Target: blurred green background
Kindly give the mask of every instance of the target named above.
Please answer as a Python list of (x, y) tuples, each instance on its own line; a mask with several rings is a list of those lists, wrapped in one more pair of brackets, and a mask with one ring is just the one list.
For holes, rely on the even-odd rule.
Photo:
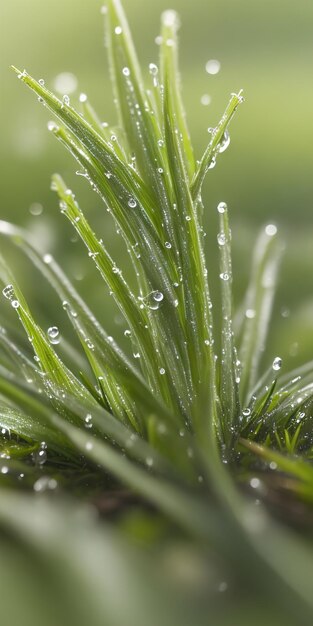
[[(313, 292), (312, 197), (313, 193), (312, 156), (313, 122), (312, 41), (313, 3), (306, 0), (256, 0), (212, 0), (208, 3), (201, 0), (159, 0), (149, 3), (143, 0), (124, 0), (140, 58), (145, 68), (157, 60), (158, 50), (154, 40), (158, 34), (159, 16), (162, 10), (172, 7), (179, 12), (182, 21), (180, 60), (184, 98), (196, 153), (199, 158), (208, 140), (207, 127), (216, 125), (231, 93), (243, 87), (246, 101), (231, 124), (231, 145), (207, 177), (204, 194), (207, 217), (207, 249), (211, 273), (217, 276), (216, 257), (216, 204), (222, 200), (229, 202), (232, 219), (236, 303), (242, 295), (250, 269), (250, 259), (258, 229), (269, 221), (277, 224), (286, 243), (275, 313), (268, 359), (278, 354), (289, 364), (296, 365), (304, 359), (310, 359), (313, 352)], [(76, 192), (82, 207), (116, 258), (124, 254), (120, 241), (98, 198), (75, 174), (75, 164), (45, 128), (50, 115), (19, 82), (9, 69), (10, 64), (24, 68), (53, 88), (60, 73), (71, 72), (77, 79), (77, 88), (71, 95), (73, 102), (81, 91), (86, 92), (104, 120), (114, 124), (116, 120), (105, 52), (101, 1), (47, 0), (1, 0), (1, 144), (0, 148), (1, 218), (25, 225), (35, 234), (43, 250), (53, 252), (90, 300), (109, 332), (122, 336), (123, 325), (106, 292), (99, 289), (97, 274), (68, 225), (59, 213), (57, 201), (50, 189), (50, 175), (55, 171), (60, 172)], [(53, 311), (33, 273), (19, 258), (11, 255), (11, 261), (18, 266), (18, 275), (28, 281), (27, 292), (41, 308), (41, 314), (54, 323), (61, 319), (62, 309)], [(218, 59), (221, 64), (220, 72), (213, 76), (204, 71), (207, 59)], [(208, 94), (212, 100), (208, 106), (201, 104), (202, 94)]]

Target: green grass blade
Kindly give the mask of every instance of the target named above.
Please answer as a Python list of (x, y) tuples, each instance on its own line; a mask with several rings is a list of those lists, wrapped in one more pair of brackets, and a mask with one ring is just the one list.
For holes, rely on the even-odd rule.
[(207, 172), (210, 168), (214, 167), (218, 153), (225, 150), (225, 143), (228, 143), (228, 126), (237, 108), (244, 100), (240, 92), (237, 94), (232, 94), (229, 102), (221, 119), (218, 124), (213, 130), (211, 139), (201, 159), (192, 181), (191, 190), (193, 199), (196, 200), (200, 194), (203, 182)]
[[(276, 239), (276, 227), (269, 224), (261, 234), (256, 245), (251, 277), (244, 303), (244, 317), (241, 342), (239, 349), (239, 356), (242, 366), (240, 389), (243, 405), (247, 404), (257, 380), (261, 358), (264, 350), (273, 303), (280, 253)], [(279, 361), (277, 357), (277, 365)]]
[(186, 121), (186, 117), (181, 96), (180, 81), (178, 66), (178, 50), (177, 33), (179, 26), (179, 19), (176, 11), (168, 10), (163, 13), (161, 19), (162, 26), (161, 31), (162, 42), (160, 48), (161, 83), (168, 81), (172, 86), (175, 85), (175, 89), (172, 89), (173, 107), (175, 114), (174, 125), (175, 123), (175, 132), (179, 135), (181, 142), (185, 169), (188, 174), (189, 180), (193, 177), (195, 169), (195, 160)]
[(222, 407), (224, 438), (228, 448), (233, 446), (234, 439), (238, 433), (240, 407), (239, 396), (239, 387), (237, 375), (236, 360), (236, 353), (234, 343), (234, 337), (232, 319), (232, 272), (231, 249), (231, 234), (228, 217), (228, 210), (225, 203), (218, 204), (219, 222), (219, 231), (217, 238), (219, 248), (220, 260), (221, 302), (221, 312), (222, 316), (221, 329), (221, 358), (220, 395)]

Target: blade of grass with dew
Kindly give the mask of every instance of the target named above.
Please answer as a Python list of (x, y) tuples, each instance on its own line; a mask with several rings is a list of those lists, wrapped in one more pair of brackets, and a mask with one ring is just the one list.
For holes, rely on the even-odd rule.
[(168, 10), (163, 13), (161, 17), (161, 36), (160, 55), (161, 83), (165, 88), (163, 83), (164, 75), (164, 65), (166, 65), (167, 80), (176, 88), (172, 88), (171, 95), (173, 102), (173, 109), (175, 112), (175, 132), (180, 136), (182, 147), (182, 153), (185, 169), (188, 175), (190, 181), (193, 177), (195, 169), (195, 159), (186, 120), (186, 117), (181, 96), (180, 79), (178, 67), (178, 52), (177, 33), (180, 25), (178, 16), (176, 12), (172, 10)]
[[(178, 208), (176, 218), (178, 223), (177, 234), (177, 244), (180, 257), (182, 280), (182, 292), (185, 316), (185, 329), (191, 370), (193, 377), (193, 413), (194, 427), (199, 428), (203, 434), (208, 432), (210, 418), (213, 422), (215, 412), (214, 399), (216, 395), (214, 388), (214, 356), (212, 350), (212, 320), (210, 310), (210, 302), (204, 257), (199, 234), (200, 230), (198, 221), (189, 190), (189, 182), (184, 159), (184, 136), (178, 132), (181, 113), (179, 101), (175, 95), (176, 91), (172, 88), (178, 81), (174, 55), (176, 40), (176, 25), (174, 19), (169, 20), (164, 13), (165, 22), (163, 26), (166, 32), (162, 39), (160, 57), (162, 62), (161, 67), (161, 76), (164, 89), (163, 108), (165, 143), (168, 156), (169, 169), (175, 194), (176, 204)], [(212, 412), (208, 418), (207, 411), (208, 397), (213, 397), (210, 401)]]
[[(257, 380), (260, 362), (266, 339), (275, 291), (280, 252), (276, 239), (277, 227), (269, 224), (261, 234), (256, 245), (251, 278), (245, 299), (242, 327), (242, 336), (239, 351), (239, 357), (242, 366), (240, 390), (243, 405), (247, 404)], [(279, 358), (273, 362), (274, 369), (280, 370), (279, 363)]]
[[(156, 395), (152, 395), (151, 391), (138, 371), (117, 345), (113, 338), (108, 336), (63, 272), (54, 259), (50, 254), (41, 255), (32, 244), (26, 232), (6, 222), (0, 221), (0, 233), (10, 238), (13, 244), (21, 248), (43, 276), (50, 283), (62, 302), (67, 302), (66, 310), (69, 315), (70, 321), (79, 334), (80, 330), (87, 336), (98, 351), (103, 366), (113, 372), (117, 383), (124, 387), (125, 392), (129, 392), (132, 398), (136, 399), (137, 407), (142, 406), (145, 411), (152, 412), (157, 411), (161, 418), (169, 422), (175, 419), (165, 406), (157, 401)], [(11, 355), (15, 348), (10, 344), (9, 348)], [(18, 350), (17, 361), (22, 359)], [(33, 370), (34, 366), (30, 361), (29, 365)], [(0, 341), (2, 336), (0, 332)]]
[(152, 193), (154, 202), (158, 208), (155, 215), (154, 222), (160, 237), (165, 241), (175, 242), (175, 230), (173, 222), (173, 212), (166, 178), (167, 164), (162, 147), (162, 139), (161, 130), (158, 126), (157, 119), (150, 107), (144, 88), (140, 70), (126, 17), (119, 0), (110, 0), (108, 4), (107, 27), (107, 35), (109, 55), (113, 80), (122, 124), (125, 130), (131, 151), (135, 154), (138, 168)]
[(241, 90), (238, 94), (232, 94), (229, 102), (221, 119), (216, 127), (212, 130), (212, 137), (199, 163), (191, 184), (191, 191), (193, 199), (196, 201), (201, 191), (202, 185), (208, 169), (214, 167), (218, 153), (223, 151), (225, 148), (225, 142), (229, 143), (229, 138), (227, 138), (228, 126), (237, 108), (244, 100)]
[[(167, 350), (163, 352), (169, 360), (160, 364), (155, 378), (155, 353), (150, 334), (142, 332), (149, 319), (145, 314), (145, 306), (138, 306), (135, 298), (124, 281), (120, 272), (92, 231), (89, 226), (72, 194), (69, 194), (65, 184), (59, 176), (54, 176), (53, 180), (64, 207), (64, 212), (75, 228), (87, 247), (90, 254), (101, 274), (108, 284), (137, 341), (144, 367), (148, 366), (147, 373), (151, 380), (151, 376), (155, 388), (160, 390), (162, 396), (171, 407), (173, 392), (168, 379), (171, 375), (174, 389), (178, 387), (177, 398), (181, 401), (186, 395), (186, 390), (182, 382), (185, 378), (183, 367), (180, 363), (176, 364), (173, 360), (177, 350), (175, 350), (177, 330), (171, 316), (167, 318), (167, 325), (158, 326), (163, 332), (165, 341), (173, 346), (173, 350)], [(155, 313), (159, 308), (159, 301), (152, 296), (149, 301), (147, 309), (151, 308)], [(160, 295), (162, 306), (164, 297), (162, 292), (153, 292)], [(181, 407), (174, 404), (173, 410)], [(168, 370), (166, 376), (162, 375), (166, 372), (165, 366)]]
[(222, 321), (221, 324), (221, 361), (220, 366), (221, 370), (220, 381), (220, 396), (222, 408), (224, 441), (230, 454), (235, 440), (238, 434), (240, 406), (239, 397), (239, 385), (237, 377), (236, 360), (237, 360), (234, 342), (234, 337), (232, 319), (232, 272), (231, 249), (231, 234), (228, 217), (228, 209), (226, 203), (219, 203), (218, 207), (219, 219), (219, 231), (217, 238), (219, 249), (220, 262), (221, 308)]

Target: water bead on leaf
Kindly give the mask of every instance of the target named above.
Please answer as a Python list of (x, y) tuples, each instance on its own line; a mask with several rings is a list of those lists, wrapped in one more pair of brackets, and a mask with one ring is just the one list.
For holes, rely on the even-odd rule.
[(272, 224), (268, 224), (265, 228), (265, 232), (267, 236), (272, 237), (276, 235), (277, 233), (277, 229), (276, 225)]
[(140, 298), (146, 308), (153, 310), (157, 310), (160, 306), (164, 300), (164, 296), (162, 292), (156, 290), (151, 292), (146, 296), (144, 298)]
[(219, 213), (223, 213), (227, 210), (227, 206), (225, 202), (220, 202), (217, 207), (217, 209)]
[(60, 335), (59, 330), (57, 326), (51, 326), (53, 327), (49, 327), (47, 333), (51, 344), (58, 344), (60, 340)]
[(134, 198), (130, 198), (128, 201), (128, 206), (131, 208), (135, 208), (137, 205), (137, 203), (135, 199)]

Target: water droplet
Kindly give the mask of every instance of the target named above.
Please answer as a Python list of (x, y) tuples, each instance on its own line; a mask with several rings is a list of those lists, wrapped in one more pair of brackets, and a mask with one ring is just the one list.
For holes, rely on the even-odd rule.
[(255, 477), (250, 480), (250, 486), (254, 489), (256, 489), (260, 488), (261, 484), (261, 482), (259, 478)]
[(72, 93), (76, 90), (77, 86), (77, 79), (75, 75), (71, 73), (67, 72), (59, 73), (54, 80), (54, 87), (56, 91), (62, 95)]
[(32, 203), (29, 208), (29, 212), (34, 216), (38, 216), (42, 214), (43, 210), (43, 206), (39, 203), (35, 202), (37, 203)]
[(89, 412), (86, 416), (84, 422), (85, 420), (85, 427), (89, 429), (92, 428), (92, 416)]
[[(47, 128), (49, 132), (54, 132), (58, 131), (59, 127), (58, 126), (54, 121), (50, 120), (47, 124)], [(57, 189), (56, 185), (52, 182), (50, 187), (52, 191), (56, 191)]]
[(215, 59), (210, 59), (212, 60), (208, 60), (205, 66), (206, 72), (211, 75), (215, 75), (219, 73), (221, 66), (220, 62), (219, 61)]
[(20, 306), (20, 305), (19, 301), (14, 299), (14, 300), (11, 301), (11, 305), (14, 309), (18, 309)]
[(52, 255), (48, 254), (45, 254), (43, 257), (43, 262), (46, 264), (50, 264), (52, 261), (53, 260)]
[(268, 224), (265, 228), (265, 234), (271, 237), (276, 235), (277, 233), (277, 228), (276, 226), (272, 224)]
[(46, 476), (42, 476), (34, 483), (33, 487), (34, 491), (38, 492), (42, 492), (48, 490), (54, 490), (56, 489), (58, 485), (57, 481), (53, 478), (48, 477)]
[(135, 199), (134, 198), (130, 198), (128, 201), (128, 206), (131, 208), (135, 208), (137, 205), (137, 203)]
[(247, 309), (245, 312), (245, 317), (249, 319), (251, 319), (255, 318), (256, 312), (254, 309)]
[(128, 329), (127, 328), (124, 332), (124, 336), (127, 338), (130, 338), (131, 336), (131, 331)]
[(136, 359), (140, 358), (140, 354), (138, 351), (137, 353), (133, 353), (134, 358)]
[(165, 373), (165, 369), (163, 367), (159, 369), (159, 373), (162, 375), (166, 374)]
[(245, 417), (249, 417), (251, 414), (251, 410), (248, 408), (246, 408), (242, 410), (242, 415)]
[(222, 214), (223, 212), (224, 214), (227, 209), (227, 204), (224, 202), (220, 202), (217, 207), (218, 212)]
[(7, 474), (9, 472), (9, 468), (6, 466), (2, 466), (1, 469), (1, 473), (3, 474)]
[(49, 327), (47, 333), (51, 344), (58, 344), (60, 340), (60, 334), (59, 330), (57, 326), (51, 326), (53, 327)]
[(220, 273), (220, 278), (224, 281), (228, 281), (230, 277), (228, 273), (227, 272), (224, 272)]
[(275, 371), (279, 371), (281, 369), (282, 363), (282, 359), (280, 357), (276, 357), (273, 362), (272, 367), (273, 370)]
[(70, 99), (68, 95), (66, 94), (64, 94), (62, 99), (64, 104), (68, 106), (70, 105)]
[(214, 168), (216, 164), (216, 158), (217, 157), (213, 156), (207, 168), (209, 170)]
[(33, 458), (36, 465), (43, 465), (46, 463), (47, 459), (47, 454), (46, 449), (42, 448), (38, 449), (33, 455)]
[(128, 67), (124, 67), (122, 70), (123, 75), (128, 76), (130, 75), (130, 69)]
[(38, 82), (42, 87), (43, 85), (44, 87), (45, 83), (44, 79), (39, 79)]
[(170, 242), (166, 241), (165, 244), (164, 244), (167, 249), (171, 249), (172, 245)]
[(164, 296), (162, 292), (155, 290), (157, 291), (153, 291), (143, 298), (140, 298), (146, 307), (152, 310), (157, 310), (161, 304), (164, 298)]
[(224, 246), (226, 242), (226, 237), (224, 233), (220, 233), (217, 235), (217, 239), (218, 243), (220, 246)]
[(206, 106), (210, 105), (211, 101), (211, 96), (208, 94), (203, 94), (201, 97), (200, 101), (203, 106)]
[(8, 284), (2, 291), (4, 297), (10, 300), (15, 297), (14, 289), (12, 284)]
[(150, 63), (149, 66), (149, 72), (152, 76), (156, 76), (158, 73), (158, 69), (157, 65), (153, 64), (155, 63)]
[(85, 444), (85, 448), (87, 451), (91, 451), (93, 448), (93, 443), (89, 441)]
[(79, 96), (79, 100), (81, 103), (85, 103), (86, 102), (88, 98), (86, 94), (85, 93), (81, 93)]
[(223, 153), (228, 147), (230, 143), (230, 136), (227, 130), (226, 130), (218, 146), (218, 151), (219, 153)]
[(190, 215), (187, 215), (185, 219), (187, 220), (185, 221), (191, 221), (191, 219), (192, 219)]
[(163, 170), (164, 172), (163, 168), (159, 167), (158, 169), (158, 173), (161, 174), (163, 174)]
[(122, 34), (123, 30), (122, 30), (121, 26), (116, 26), (118, 27), (115, 27), (114, 31), (116, 35), (118, 35)]

